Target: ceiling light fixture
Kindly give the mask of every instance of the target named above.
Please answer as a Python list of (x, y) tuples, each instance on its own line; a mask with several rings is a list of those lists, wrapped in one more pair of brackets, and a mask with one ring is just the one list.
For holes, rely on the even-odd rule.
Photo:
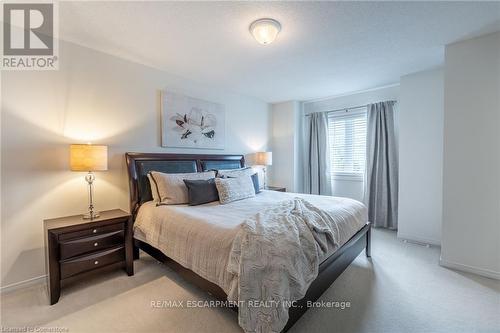
[(266, 45), (272, 43), (276, 38), (281, 29), (281, 24), (276, 20), (269, 18), (263, 18), (255, 21), (251, 24), (249, 28), (250, 32), (257, 41), (261, 44)]

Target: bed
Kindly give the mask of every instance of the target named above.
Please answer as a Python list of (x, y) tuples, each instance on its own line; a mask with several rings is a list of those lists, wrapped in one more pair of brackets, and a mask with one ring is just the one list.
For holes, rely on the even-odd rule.
[[(139, 248), (158, 260), (168, 265), (189, 281), (224, 302), (228, 297), (233, 277), (226, 270), (228, 256), (238, 225), (260, 209), (275, 202), (293, 198), (301, 198), (322, 209), (326, 209), (330, 206), (354, 212), (360, 211), (358, 202), (350, 199), (326, 197), (267, 191), (263, 191), (255, 197), (226, 205), (221, 205), (217, 202), (198, 206), (177, 205), (156, 207), (151, 201), (152, 197), (147, 176), (148, 172), (181, 173), (204, 171), (214, 169), (236, 169), (244, 166), (244, 157), (240, 155), (204, 155), (182, 154), (127, 153), (126, 158), (129, 175), (130, 197), (130, 206), (134, 222), (134, 257), (138, 258)], [(366, 255), (370, 257), (370, 223), (363, 220), (359, 216), (355, 227), (351, 222), (340, 224), (340, 231), (348, 236), (339, 248), (327, 248), (319, 266), (319, 272), (302, 299), (288, 311), (289, 318), (283, 331), (289, 329), (307, 309), (306, 303), (318, 299), (321, 295), (353, 260), (365, 249)]]

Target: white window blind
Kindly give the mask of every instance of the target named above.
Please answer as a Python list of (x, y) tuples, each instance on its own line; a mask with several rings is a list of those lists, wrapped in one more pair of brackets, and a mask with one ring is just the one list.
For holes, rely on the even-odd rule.
[(344, 112), (346, 111), (330, 113), (328, 118), (329, 126), (329, 138), (331, 166), (331, 172), (332, 178), (351, 177), (362, 179), (365, 170), (366, 152), (366, 116), (367, 112), (366, 108), (362, 108), (355, 111)]

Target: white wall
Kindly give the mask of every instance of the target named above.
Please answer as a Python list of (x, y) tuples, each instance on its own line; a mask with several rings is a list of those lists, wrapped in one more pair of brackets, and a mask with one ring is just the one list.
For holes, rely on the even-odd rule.
[[(399, 100), (399, 85), (394, 85), (394, 86), (379, 88), (357, 93), (327, 98), (319, 100), (307, 101), (303, 103), (304, 114), (310, 114), (308, 113), (327, 111), (363, 105), (371, 103), (389, 100)], [(333, 195), (336, 196), (347, 197), (362, 201), (364, 188), (362, 180), (335, 180), (333, 183)], [(301, 156), (301, 160), (305, 161), (305, 156)]]
[(300, 103), (296, 101), (288, 101), (290, 102), (277, 103), (272, 105), (272, 138), (271, 145), (273, 153), (273, 164), (270, 168), (270, 185), (285, 187), (291, 192), (299, 192), (299, 179), (300, 175), (299, 168), (299, 138), (300, 134), (299, 130), (300, 114)]
[(399, 200), (398, 237), (426, 243), (439, 245), (441, 241), (442, 201), (443, 130), (443, 69), (438, 69), (402, 76), (400, 84), (399, 122)]
[[(1, 191), (1, 260), (2, 286), (8, 285), (39, 276), (44, 274), (42, 219), (75, 214), (84, 212), (87, 204), (86, 187), (82, 174), (68, 171), (69, 144), (89, 141), (109, 145), (109, 171), (96, 173), (96, 208), (102, 210), (118, 207), (128, 211), (128, 187), (124, 156), (126, 151), (147, 152), (244, 153), (266, 150), (269, 138), (269, 119), (268, 104), (259, 100), (219, 90), (209, 85), (195, 83), (152, 68), (137, 64), (69, 43), (60, 42), (60, 70), (41, 72), (2, 72), (1, 152), (2, 156)], [(165, 149), (160, 147), (159, 92), (162, 88), (191, 96), (224, 104), (226, 109), (226, 149), (213, 151), (199, 150)]]
[(446, 46), (445, 54), (444, 101), (443, 219), (441, 264), (447, 266), (500, 279), (500, 32)]

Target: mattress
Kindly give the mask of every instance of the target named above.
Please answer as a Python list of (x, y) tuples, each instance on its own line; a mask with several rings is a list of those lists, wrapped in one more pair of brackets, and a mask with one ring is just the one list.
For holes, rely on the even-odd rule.
[[(157, 206), (152, 202), (146, 202), (140, 208), (134, 226), (134, 238), (147, 243), (163, 252), (163, 253), (183, 266), (193, 271), (205, 279), (220, 286), (227, 294), (230, 289), (233, 276), (226, 270), (233, 241), (239, 229), (239, 225), (263, 209), (278, 202), (292, 199), (298, 196), (330, 214), (341, 214), (343, 218), (339, 227), (353, 235), (364, 226), (367, 220), (367, 209), (363, 204), (355, 200), (346, 198), (290, 193), (264, 190), (255, 197), (222, 205), (217, 202), (196, 206), (181, 205)], [(326, 259), (339, 247), (344, 244), (330, 244), (326, 255), (322, 260)]]

